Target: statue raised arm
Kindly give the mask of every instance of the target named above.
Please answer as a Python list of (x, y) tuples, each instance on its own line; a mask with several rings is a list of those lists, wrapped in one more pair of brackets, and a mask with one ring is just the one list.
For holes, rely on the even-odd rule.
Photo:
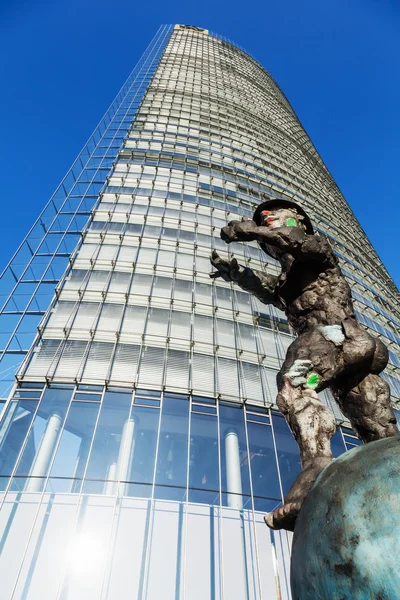
[(285, 360), (277, 377), (278, 389), (277, 406), (284, 415), (299, 446), (302, 470), (285, 498), (282, 506), (266, 516), (266, 523), (270, 528), (292, 530), (302, 503), (320, 472), (332, 461), (330, 440), (336, 430), (335, 416), (319, 399), (318, 392), (329, 387), (360, 438), (366, 442), (398, 434), (390, 401), (389, 386), (378, 374), (386, 367), (388, 359), (387, 348), (381, 341), (359, 326), (355, 318), (350, 289), (339, 267), (338, 261), (326, 237), (315, 235), (309, 217), (301, 207), (293, 202), (278, 199), (265, 202), (256, 209), (252, 220), (232, 221), (221, 230), (221, 238), (227, 243), (256, 241), (267, 254), (280, 262), (282, 270), (278, 277), (238, 265), (236, 259), (225, 261), (214, 251), (210, 262), (218, 270), (210, 275), (234, 282), (266, 304), (272, 304), (285, 312), (290, 324), (298, 335), (288, 349)]

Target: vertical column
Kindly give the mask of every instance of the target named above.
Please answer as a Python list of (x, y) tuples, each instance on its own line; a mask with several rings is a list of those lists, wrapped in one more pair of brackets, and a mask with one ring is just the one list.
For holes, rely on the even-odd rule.
[(225, 432), (225, 453), (226, 473), (228, 497), (227, 500), (228, 506), (239, 510), (243, 508), (241, 475), (240, 468), (240, 459), (238, 435), (235, 429), (230, 428)]
[(57, 442), (62, 423), (62, 417), (58, 412), (54, 412), (49, 418), (38, 449), (29, 475), (30, 478), (27, 484), (26, 491), (29, 492), (38, 492), (42, 491), (43, 482), (42, 478), (46, 476)]
[(135, 418), (128, 418), (125, 422), (123, 426), (117, 461), (110, 464), (107, 475), (107, 478), (114, 481), (106, 481), (104, 488), (104, 494), (113, 494), (116, 490), (116, 485), (118, 495), (125, 495), (127, 484), (125, 483), (116, 483), (115, 480), (124, 482), (129, 479), (129, 476), (133, 458), (135, 445)]

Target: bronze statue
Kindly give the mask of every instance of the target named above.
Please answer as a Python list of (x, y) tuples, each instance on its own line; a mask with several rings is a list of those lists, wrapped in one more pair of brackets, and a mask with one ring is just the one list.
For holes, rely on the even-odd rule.
[(284, 311), (290, 324), (298, 335), (288, 349), (285, 360), (277, 377), (278, 388), (277, 405), (284, 416), (299, 446), (302, 470), (284, 500), (283, 505), (265, 517), (267, 525), (273, 529), (293, 530), (301, 505), (319, 474), (333, 459), (329, 440), (337, 430), (334, 415), (319, 399), (318, 392), (329, 387), (343, 412), (348, 418), (360, 438), (366, 442), (397, 435), (395, 416), (391, 407), (389, 385), (377, 375), (385, 368), (388, 360), (388, 349), (379, 339), (372, 336), (357, 323), (354, 313), (350, 288), (339, 267), (338, 260), (326, 238), (315, 234), (310, 220), (304, 210), (294, 202), (277, 199), (265, 202), (256, 209), (252, 220), (232, 221), (221, 230), (221, 238), (227, 243), (257, 241), (265, 253), (281, 262), (282, 271), (278, 277), (239, 265), (235, 258), (229, 261), (221, 259), (215, 250), (210, 261), (217, 271), (210, 274), (211, 278), (219, 277), (234, 282), (266, 304), (271, 304)]

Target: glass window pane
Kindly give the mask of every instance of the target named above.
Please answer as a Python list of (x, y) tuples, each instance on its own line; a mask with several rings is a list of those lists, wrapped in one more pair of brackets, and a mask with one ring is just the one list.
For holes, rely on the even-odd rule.
[[(186, 488), (187, 455), (188, 447), (188, 430), (189, 402), (186, 397), (178, 397), (169, 395), (165, 395), (163, 401), (159, 445), (156, 474), (156, 482), (155, 497), (159, 498), (168, 499), (182, 500), (185, 494)], [(173, 487), (162, 487), (164, 486), (175, 486)]]
[[(129, 419), (130, 408), (131, 404), (131, 395), (112, 392), (105, 392), (101, 410), (86, 474), (86, 480), (84, 486), (84, 491), (91, 493), (102, 493), (113, 492), (113, 486), (108, 486), (107, 480), (115, 480), (119, 451), (124, 425)], [(100, 481), (87, 481), (90, 479)]]
[[(152, 485), (154, 473), (154, 466), (156, 451), (157, 436), (159, 424), (160, 410), (135, 406), (132, 409), (132, 416), (135, 422), (135, 444), (129, 480), (136, 483), (127, 485), (127, 494), (131, 496), (144, 497), (151, 497)], [(143, 403), (151, 400), (142, 398)], [(154, 399), (153, 402), (160, 402)]]
[(210, 503), (219, 503), (219, 481), (218, 438), (218, 426), (217, 419), (193, 413), (191, 413), (191, 421), (189, 475), (189, 502)]
[(88, 456), (93, 433), (100, 405), (99, 403), (77, 402), (73, 402), (67, 417), (51, 472), (47, 488), (48, 491), (61, 492), (65, 492), (78, 491), (81, 485), (81, 481), (70, 481), (63, 479), (50, 479), (55, 477), (62, 477), (81, 478), (84, 472)]
[[(68, 388), (47, 388), (42, 398), (22, 456), (18, 466), (12, 486), (12, 490), (21, 490), (25, 486), (25, 491), (36, 492), (42, 491), (58, 442), (64, 418), (67, 411), (73, 388)], [(30, 475), (29, 480), (22, 476)]]
[(219, 412), (220, 430), (220, 445), (221, 467), (222, 491), (231, 493), (223, 495), (223, 505), (230, 506), (236, 508), (241, 508), (240, 494), (250, 495), (249, 467), (246, 438), (244, 423), (244, 410), (239, 406), (230, 405), (232, 406), (220, 406)]
[[(3, 419), (2, 426), (0, 432), (0, 489), (4, 490), (8, 481), (8, 477), (12, 472), (15, 462), (33, 418), (34, 413), (37, 407), (37, 402), (21, 400), (11, 402)], [(27, 456), (26, 458), (27, 464), (24, 469), (29, 470), (31, 462)]]
[(284, 495), (286, 495), (301, 469), (300, 460), (300, 455), (298, 446), (284, 418), (276, 414), (273, 414), (272, 419), (274, 429), (274, 433), (277, 450), (279, 467), (280, 471), (282, 486)]
[(247, 422), (247, 426), (249, 445), (250, 464), (253, 492), (254, 496), (259, 496), (262, 498), (254, 498), (254, 505), (256, 510), (260, 510), (271, 511), (280, 503), (281, 495), (271, 427), (251, 422)]

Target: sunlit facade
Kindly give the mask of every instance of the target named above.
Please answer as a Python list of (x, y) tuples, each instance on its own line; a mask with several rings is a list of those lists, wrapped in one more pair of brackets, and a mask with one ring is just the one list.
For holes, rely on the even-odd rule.
[[(263, 521), (263, 514), (279, 505), (299, 470), (298, 450), (282, 417), (275, 409), (276, 375), (293, 337), (284, 314), (220, 279), (209, 279), (211, 249), (255, 268), (277, 273), (278, 266), (253, 244), (227, 246), (219, 239), (220, 228), (234, 218), (252, 215), (257, 204), (271, 197), (294, 199), (308, 211), (317, 229), (329, 237), (351, 284), (359, 321), (380, 335), (391, 351), (386, 373), (395, 406), (400, 396), (400, 345), (395, 287), (282, 92), (265, 70), (250, 56), (230, 42), (203, 29), (178, 25), (161, 27), (75, 163), (3, 273), (1, 383), (5, 407), (0, 428), (0, 513), (2, 598), (17, 600), (118, 600), (126, 597), (144, 600), (233, 600), (290, 600), (289, 573), (290, 533), (269, 531)], [(359, 443), (326, 391), (322, 396), (335, 412), (339, 424), (332, 446), (336, 456)]]

